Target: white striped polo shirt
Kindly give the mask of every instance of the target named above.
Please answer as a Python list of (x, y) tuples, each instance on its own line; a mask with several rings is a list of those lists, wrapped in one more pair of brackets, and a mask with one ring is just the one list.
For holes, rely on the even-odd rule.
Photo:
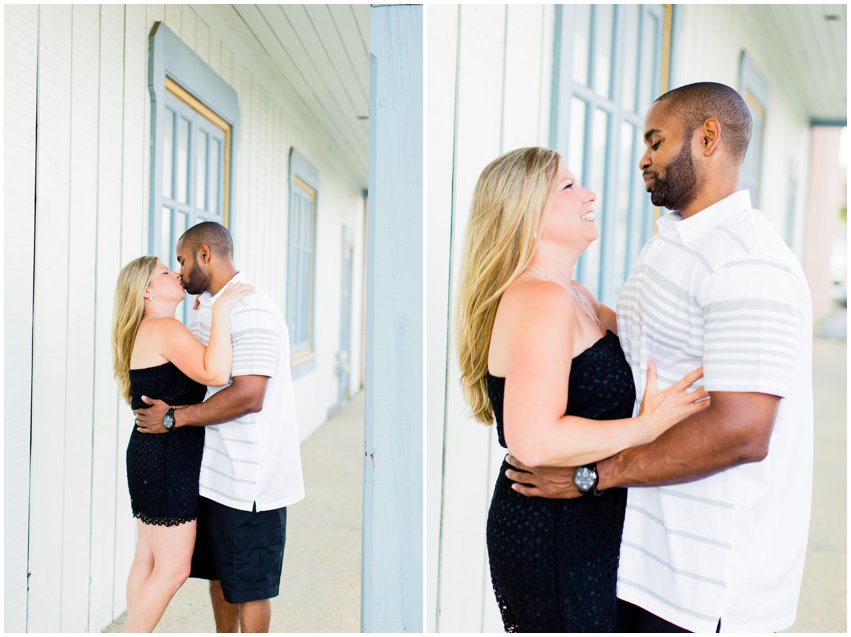
[[(199, 486), (200, 495), (235, 509), (251, 511), (256, 502), (256, 511), (272, 510), (292, 504), (304, 498), (304, 491), (289, 353), (289, 339), (286, 325), (275, 303), (261, 290), (240, 300), (230, 311), (232, 348), (233, 352), (231, 376), (260, 375), (269, 377), (262, 410), (225, 423), (205, 427), (205, 440)], [(213, 297), (208, 291), (200, 296), (198, 309), (194, 312), (191, 327), (192, 334), (206, 345), (209, 341), (213, 302), (231, 282), (246, 280), (239, 272)], [(225, 386), (208, 388), (206, 399), (232, 384), (230, 379)]]
[(618, 573), (618, 596), (690, 631), (714, 632), (720, 617), (722, 631), (778, 631), (794, 623), (806, 548), (810, 512), (813, 433), (811, 354), (812, 317), (809, 290), (798, 261), (759, 211), (752, 210), (748, 191), (739, 191), (687, 219), (674, 212), (658, 220), (659, 231), (643, 248), (616, 304), (619, 336), (634, 377), (639, 404), (645, 388), (647, 361), (656, 362), (660, 387), (666, 387), (702, 364), (706, 373), (699, 383), (711, 391), (761, 392), (782, 397), (767, 456), (763, 461), (730, 468), (707, 478), (680, 485), (630, 488)]

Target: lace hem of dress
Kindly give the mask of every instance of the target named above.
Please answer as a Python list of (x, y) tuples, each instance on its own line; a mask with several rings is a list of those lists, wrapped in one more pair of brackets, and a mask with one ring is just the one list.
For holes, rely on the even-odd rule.
[(144, 524), (170, 527), (175, 526), (196, 520), (196, 517), (186, 518), (174, 517), (166, 518), (146, 516), (145, 514), (137, 513), (133, 517), (140, 520)]

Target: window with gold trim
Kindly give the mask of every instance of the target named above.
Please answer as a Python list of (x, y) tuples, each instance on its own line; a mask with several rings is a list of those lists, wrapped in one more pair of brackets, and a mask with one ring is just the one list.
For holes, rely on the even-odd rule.
[[(177, 36), (159, 21), (153, 27), (149, 41), (149, 73), (148, 84), (151, 96), (151, 175), (149, 231), (149, 253), (160, 257), (173, 268), (177, 268), (175, 249), (177, 241), (186, 229), (202, 221), (215, 221), (229, 227), (232, 215), (231, 201), (234, 138), (239, 117), (238, 99), (235, 91)], [(187, 322), (193, 303), (183, 303), (183, 319)]]
[(293, 147), (290, 154), (289, 205), (286, 320), (290, 338), (291, 366), (295, 377), (315, 368), (314, 316), (315, 300), (315, 253), (317, 220), (318, 170)]
[(176, 260), (176, 242), (186, 229), (203, 221), (214, 221), (228, 226), (229, 167), (230, 159), (230, 126), (190, 93), (167, 76), (163, 136), (161, 222), (161, 256), (175, 270), (178, 266)]

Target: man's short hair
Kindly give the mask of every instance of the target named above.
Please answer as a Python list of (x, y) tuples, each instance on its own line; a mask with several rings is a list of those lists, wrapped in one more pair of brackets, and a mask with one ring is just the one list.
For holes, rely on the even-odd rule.
[(669, 113), (679, 118), (686, 129), (686, 136), (691, 137), (692, 132), (710, 118), (716, 118), (721, 125), (722, 138), (730, 152), (737, 158), (743, 158), (748, 147), (752, 129), (752, 118), (744, 100), (738, 92), (726, 85), (712, 82), (699, 82), (676, 88), (657, 98), (656, 103), (665, 102)]
[(233, 243), (232, 238), (228, 230), (222, 225), (218, 223), (210, 221), (206, 221), (193, 226), (181, 235), (179, 241), (189, 248), (193, 253), (197, 251), (203, 243), (208, 245), (214, 254), (231, 258), (233, 257)]

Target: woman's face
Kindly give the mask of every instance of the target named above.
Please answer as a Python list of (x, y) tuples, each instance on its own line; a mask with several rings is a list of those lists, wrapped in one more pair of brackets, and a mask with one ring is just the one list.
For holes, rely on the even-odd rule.
[(560, 162), (558, 169), (555, 189), (548, 208), (545, 212), (541, 239), (563, 245), (572, 245), (582, 250), (599, 236), (596, 228), (594, 205), (597, 196), (591, 191), (579, 185), (572, 173)]
[(166, 264), (158, 260), (146, 289), (146, 295), (153, 294), (154, 299), (174, 300), (179, 301), (183, 299), (185, 295), (180, 279), (180, 273), (170, 271)]

